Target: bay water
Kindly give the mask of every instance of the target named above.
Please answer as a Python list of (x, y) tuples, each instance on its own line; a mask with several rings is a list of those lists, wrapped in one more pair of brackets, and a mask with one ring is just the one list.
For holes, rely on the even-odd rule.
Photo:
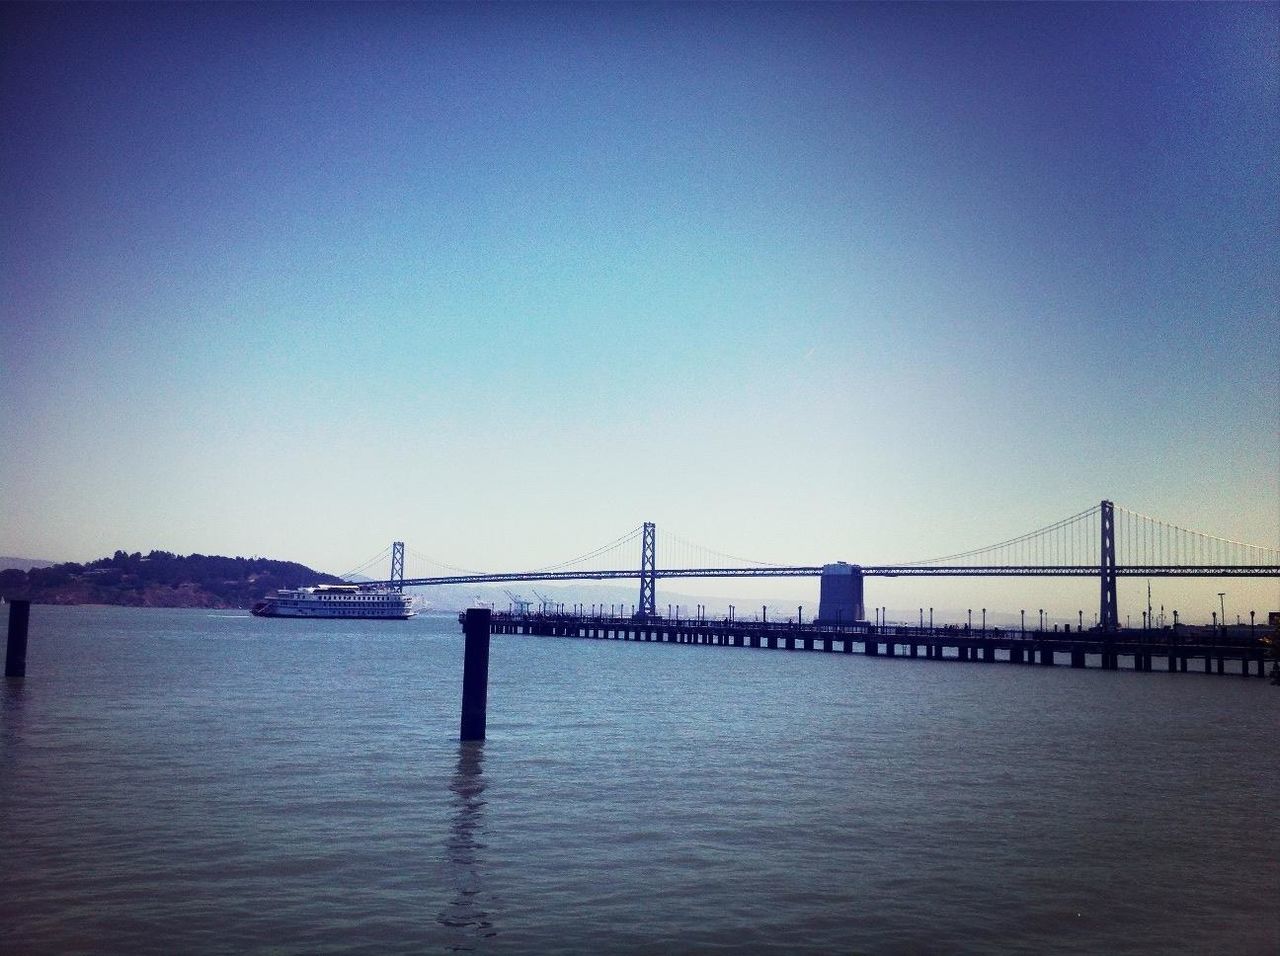
[(0, 687), (0, 949), (7, 953), (1211, 953), (1280, 953), (1280, 689), (1256, 678), (960, 663), (850, 655), (494, 635), (492, 640), (487, 741), (459, 744), (462, 638), (456, 616), (424, 615), (405, 622), (256, 620), (244, 612), (33, 606), (27, 676)]

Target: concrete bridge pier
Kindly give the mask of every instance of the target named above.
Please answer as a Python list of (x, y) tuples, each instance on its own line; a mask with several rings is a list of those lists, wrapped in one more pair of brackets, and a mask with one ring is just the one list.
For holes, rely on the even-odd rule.
[(842, 562), (824, 565), (820, 581), (818, 624), (849, 624), (865, 621), (864, 588), (862, 567)]

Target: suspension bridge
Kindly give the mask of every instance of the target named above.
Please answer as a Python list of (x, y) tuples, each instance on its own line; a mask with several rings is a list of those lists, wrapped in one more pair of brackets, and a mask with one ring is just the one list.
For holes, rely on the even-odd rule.
[[(923, 560), (867, 565), (838, 562), (819, 565), (782, 565), (739, 558), (665, 534), (660, 541), (655, 524), (647, 522), (627, 534), (592, 551), (552, 565), (524, 571), (486, 571), (457, 568), (412, 551), (411, 556), (442, 573), (415, 577), (405, 575), (405, 543), (396, 542), (343, 577), (359, 575), (390, 557), (389, 578), (365, 584), (390, 588), (462, 584), (629, 579), (639, 581), (638, 619), (658, 619), (657, 588), (658, 579), (695, 578), (819, 577), (821, 581), (817, 623), (836, 624), (865, 622), (864, 579), (868, 577), (1096, 577), (1099, 582), (1099, 627), (1106, 632), (1118, 631), (1117, 580), (1122, 577), (1280, 578), (1280, 548), (1248, 544), (1203, 533), (1104, 502), (1025, 534), (979, 548)], [(659, 551), (665, 563), (658, 566)]]

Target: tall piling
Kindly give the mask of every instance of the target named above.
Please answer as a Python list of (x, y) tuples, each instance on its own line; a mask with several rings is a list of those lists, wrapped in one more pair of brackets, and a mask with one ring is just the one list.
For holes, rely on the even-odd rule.
[(30, 600), (13, 600), (10, 604), (7, 638), (5, 677), (25, 677), (28, 627), (29, 620)]
[(471, 608), (466, 611), (464, 621), (464, 645), (463, 688), (460, 727), (460, 740), (485, 740), (487, 707), (487, 685), (491, 621), (489, 608)]

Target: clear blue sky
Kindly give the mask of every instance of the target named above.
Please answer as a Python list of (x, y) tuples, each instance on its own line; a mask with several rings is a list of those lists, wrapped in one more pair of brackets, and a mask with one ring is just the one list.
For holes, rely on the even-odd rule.
[[(0, 9), (0, 401), (0, 553), (80, 561), (121, 549), (275, 556), (343, 572), (397, 539), (464, 567), (532, 567), (585, 551), (650, 519), (694, 542), (775, 562), (906, 560), (996, 542), (1105, 499), (1210, 533), (1275, 546), (1280, 539), (1280, 198), (1280, 8), (1273, 4), (432, 6), (433, 5), (7, 5)], [(1254, 606), (1280, 605), (1273, 581), (1252, 592)], [(901, 603), (930, 602), (900, 586)]]

